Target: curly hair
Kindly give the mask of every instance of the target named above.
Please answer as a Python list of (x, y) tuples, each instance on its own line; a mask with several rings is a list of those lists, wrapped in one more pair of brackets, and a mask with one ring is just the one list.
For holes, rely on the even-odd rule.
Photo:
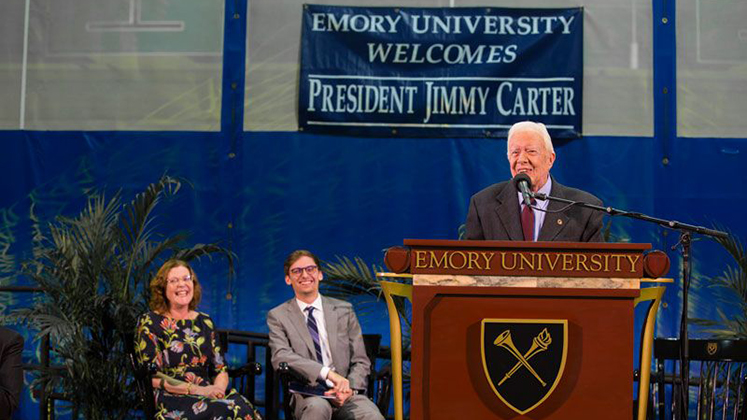
[(189, 264), (185, 261), (176, 259), (172, 259), (165, 262), (159, 269), (157, 273), (150, 283), (150, 289), (151, 295), (149, 305), (152, 311), (165, 315), (169, 310), (169, 303), (166, 297), (167, 277), (170, 271), (176, 267), (184, 267), (188, 269), (193, 282), (193, 297), (189, 305), (189, 310), (195, 310), (201, 299), (202, 290), (196, 274)]

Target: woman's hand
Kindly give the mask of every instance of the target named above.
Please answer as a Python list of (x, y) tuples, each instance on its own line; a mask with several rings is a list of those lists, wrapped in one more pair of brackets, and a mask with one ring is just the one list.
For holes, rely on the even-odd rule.
[(212, 384), (213, 385), (202, 386), (198, 386), (193, 389), (196, 394), (204, 396), (213, 399), (221, 399), (225, 397), (225, 389), (223, 389), (219, 386)]

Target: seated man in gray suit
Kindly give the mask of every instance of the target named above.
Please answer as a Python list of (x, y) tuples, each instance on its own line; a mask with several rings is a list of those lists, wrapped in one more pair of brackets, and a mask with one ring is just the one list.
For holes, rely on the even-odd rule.
[[(595, 242), (602, 241), (603, 212), (577, 206), (573, 206), (563, 212), (552, 213), (566, 207), (565, 203), (538, 200), (533, 205), (548, 212), (533, 209), (524, 205), (521, 199), (521, 194), (511, 180), (489, 186), (471, 197), (466, 223), (466, 239), (489, 240)], [(512, 176), (523, 173), (530, 177), (532, 191), (552, 196), (601, 206), (602, 202), (596, 197), (583, 191), (561, 185), (549, 174), (556, 157), (550, 136), (544, 124), (526, 121), (514, 124), (508, 132), (507, 143), (507, 155)]]
[(365, 395), (370, 367), (370, 362), (366, 354), (360, 326), (351, 304), (344, 301), (321, 296), (319, 292), (319, 283), (323, 277), (318, 258), (309, 251), (297, 250), (289, 255), (284, 264), (285, 282), (292, 287), (295, 297), (268, 312), (269, 342), (273, 367), (277, 370), (280, 363), (285, 362), (293, 369), (305, 377), (312, 384), (326, 384), (330, 389), (325, 393), (328, 397), (293, 395), (292, 406), (296, 419), (311, 420), (347, 419), (364, 420), (384, 420), (375, 405)]

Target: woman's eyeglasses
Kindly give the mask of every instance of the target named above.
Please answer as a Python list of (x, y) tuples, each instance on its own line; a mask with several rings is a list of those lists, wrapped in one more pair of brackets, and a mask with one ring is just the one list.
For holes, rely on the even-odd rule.
[(178, 277), (168, 278), (167, 281), (169, 285), (175, 285), (181, 282), (185, 283), (189, 283), (192, 281), (192, 277), (189, 275), (180, 278)]

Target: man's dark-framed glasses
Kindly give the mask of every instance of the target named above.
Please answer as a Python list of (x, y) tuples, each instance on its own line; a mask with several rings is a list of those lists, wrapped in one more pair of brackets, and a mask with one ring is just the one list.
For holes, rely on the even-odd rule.
[(292, 268), (289, 271), (292, 276), (297, 277), (301, 276), (304, 271), (305, 273), (309, 275), (313, 275), (317, 273), (318, 271), (318, 266), (314, 265), (308, 265), (310, 266)]

